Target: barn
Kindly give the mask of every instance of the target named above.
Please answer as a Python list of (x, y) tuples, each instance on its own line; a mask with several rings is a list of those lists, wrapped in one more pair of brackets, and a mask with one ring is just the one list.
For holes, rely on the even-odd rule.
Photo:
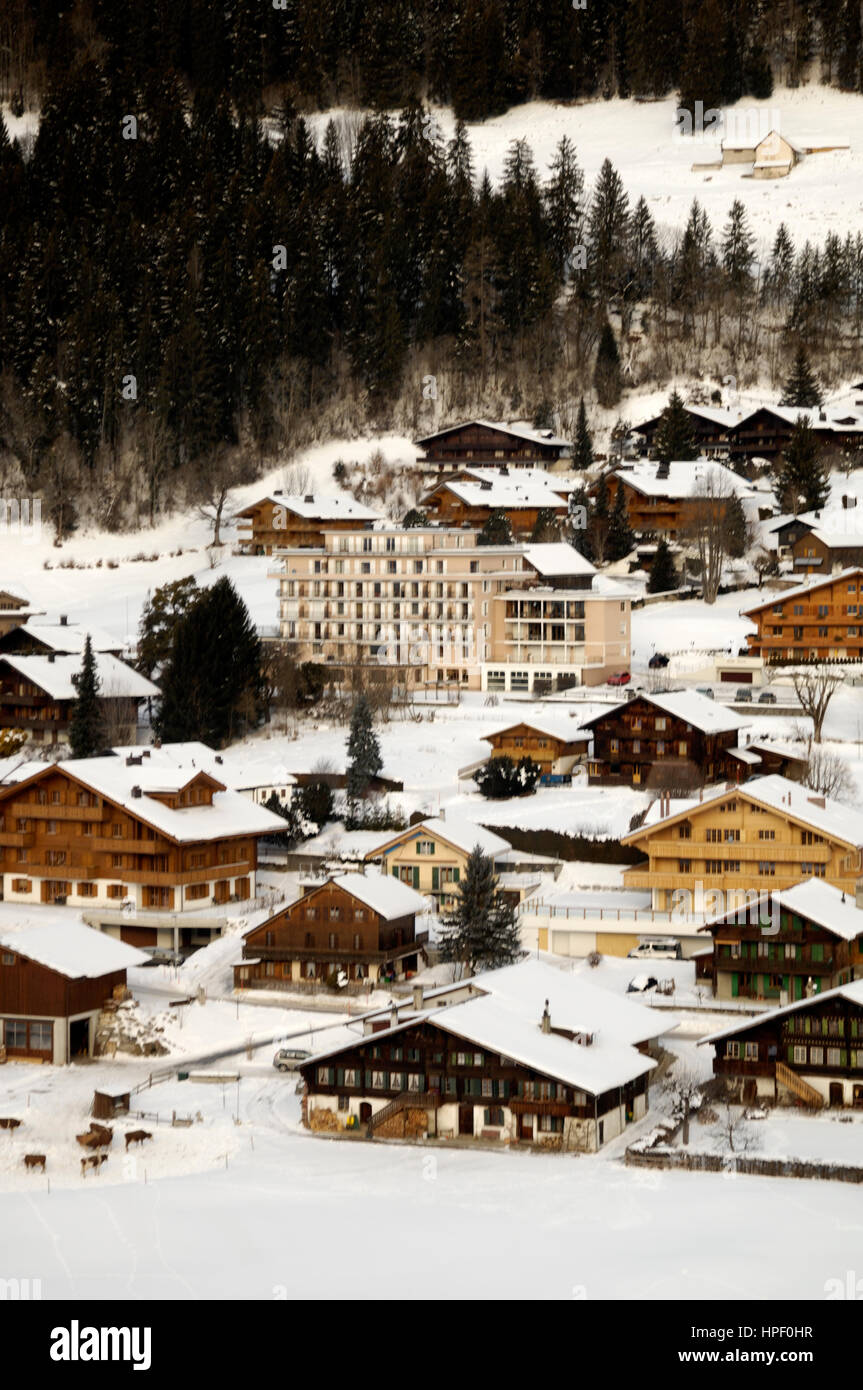
[(63, 1064), (82, 1056), (92, 1056), (98, 1015), (117, 987), (125, 987), (127, 968), (146, 962), (148, 958), (141, 952), (98, 931), (78, 924), (64, 922), (0, 931), (0, 1048), (5, 1049), (5, 1059)]

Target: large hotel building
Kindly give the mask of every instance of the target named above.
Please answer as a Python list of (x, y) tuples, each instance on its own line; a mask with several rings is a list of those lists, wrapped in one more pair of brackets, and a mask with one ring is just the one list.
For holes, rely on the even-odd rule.
[(324, 529), (324, 545), (317, 548), (285, 548), (274, 551), (274, 574), (280, 585), (280, 635), (301, 660), (317, 661), (331, 668), (336, 684), (356, 665), (393, 669), (407, 686), (448, 685), (493, 691), (534, 691), (561, 685), (598, 684), (630, 662), (630, 598), (619, 586), (599, 579), (590, 563), (567, 543), (478, 546), (475, 533), (466, 529), (403, 528), (348, 533)]

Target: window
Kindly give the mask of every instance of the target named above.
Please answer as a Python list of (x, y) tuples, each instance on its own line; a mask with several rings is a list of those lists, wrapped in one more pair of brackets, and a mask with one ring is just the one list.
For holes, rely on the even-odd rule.
[(665, 717), (657, 717), (655, 720), (655, 727), (656, 731), (665, 731), (667, 722)]
[(357, 1071), (354, 1069), (345, 1069), (344, 1076), (344, 1085), (353, 1087), (357, 1085)]
[(759, 840), (766, 841), (771, 840), (769, 841), (775, 840), (775, 830), (771, 829), (761, 829), (758, 833)]
[(828, 1067), (840, 1067), (842, 1064), (842, 1049), (827, 1047), (826, 1052), (826, 1063)]
[(744, 1044), (745, 1050), (745, 1060), (757, 1060), (759, 1055), (759, 1044), (756, 1042), (747, 1042)]
[(16, 956), (12, 953), (4, 951), (0, 957), (0, 963), (5, 966), (10, 966), (15, 964)]
[(489, 1107), (484, 1110), (484, 1124), (489, 1127), (502, 1127), (504, 1124), (504, 1115), (502, 1107)]
[(418, 840), (416, 843), (416, 849), (417, 855), (432, 856), (435, 851), (435, 842), (428, 840)]
[(338, 934), (334, 933), (329, 933), (328, 938), (328, 949), (337, 949), (339, 941)]
[(691, 872), (691, 859), (678, 859), (678, 871), (681, 873), (687, 873)]
[(809, 1061), (811, 1065), (822, 1066), (824, 1059), (824, 1049), (820, 1046), (812, 1046), (809, 1051)]
[(47, 1050), (51, 1049), (53, 1028), (50, 1022), (31, 1023), (29, 1027), (30, 1037), (29, 1045), (31, 1049)]
[(386, 1089), (388, 1085), (388, 1074), (381, 1071), (373, 1071), (372, 1076), (372, 1087), (375, 1089)]
[(758, 872), (759, 876), (775, 876), (775, 862), (771, 861), (759, 861), (758, 866)]
[(793, 1062), (799, 1064), (805, 1064), (807, 1059), (807, 1050), (805, 1046), (800, 1045), (796, 1045), (791, 1048)]
[(558, 1116), (546, 1115), (540, 1115), (538, 1126), (540, 1132), (547, 1133), (561, 1133), (563, 1130), (563, 1118)]

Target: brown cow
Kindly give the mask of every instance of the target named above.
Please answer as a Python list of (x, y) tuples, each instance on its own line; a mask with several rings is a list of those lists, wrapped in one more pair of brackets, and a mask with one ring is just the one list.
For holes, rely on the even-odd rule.
[(83, 1147), (89, 1149), (94, 1149), (98, 1147), (104, 1147), (99, 1135), (91, 1132), (87, 1132), (89, 1133), (76, 1135), (76, 1141)]
[(0, 1129), (14, 1130), (21, 1126), (21, 1121), (17, 1119), (8, 1117), (0, 1117)]
[(103, 1154), (99, 1155), (96, 1154), (80, 1159), (82, 1175), (83, 1177), (86, 1173), (87, 1168), (91, 1168), (95, 1169), (97, 1173), (100, 1172), (101, 1165), (108, 1160), (108, 1154)]
[(109, 1147), (112, 1141), (113, 1132), (112, 1128), (91, 1122), (89, 1128), (91, 1133), (100, 1136), (102, 1144)]
[(146, 1140), (152, 1139), (152, 1133), (142, 1130), (138, 1130), (125, 1133), (125, 1138), (126, 1150), (131, 1144), (138, 1143), (142, 1143)]
[(37, 1154), (28, 1154), (24, 1156), (24, 1163), (27, 1168), (40, 1168), (44, 1173), (46, 1166), (46, 1156)]

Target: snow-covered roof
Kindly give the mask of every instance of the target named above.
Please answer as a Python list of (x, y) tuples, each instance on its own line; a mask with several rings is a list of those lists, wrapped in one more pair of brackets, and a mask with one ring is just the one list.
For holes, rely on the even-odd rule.
[(801, 416), (815, 430), (822, 432), (831, 432), (842, 433), (863, 431), (863, 413), (850, 411), (833, 411), (820, 407), (809, 407), (766, 404), (753, 408), (745, 420), (763, 410), (767, 411), (793, 426)]
[(238, 518), (248, 519), (256, 509), (266, 502), (270, 502), (302, 518), (327, 521), (350, 519), (373, 522), (381, 519), (380, 514), (357, 502), (349, 492), (330, 495), (308, 494), (304, 495), (268, 494), (237, 513)]
[(90, 636), (93, 651), (99, 653), (110, 653), (122, 649), (124, 645), (123, 641), (103, 630), (98, 628), (57, 623), (35, 622), (31, 619), (24, 623), (16, 630), (16, 634), (25, 633), (56, 652), (70, 654), (83, 653), (87, 636)]
[(535, 479), (522, 480), (520, 473), (512, 472), (507, 477), (494, 472), (485, 481), (468, 479), (439, 481), (421, 500), (420, 506), (427, 503), (432, 496), (442, 490), (449, 491), (468, 506), (510, 510), (525, 509), (566, 509), (567, 497), (556, 491), (551, 478), (548, 483), (540, 482)]
[(142, 758), (148, 767), (158, 766), (187, 769), (186, 781), (197, 771), (205, 771), (228, 787), (238, 791), (253, 791), (265, 787), (295, 785), (296, 779), (281, 762), (262, 752), (256, 756), (247, 749), (226, 750), (223, 754), (201, 742), (191, 741), (157, 746), (115, 746), (111, 751), (122, 757)]
[(596, 569), (591, 562), (571, 545), (565, 542), (528, 544), (523, 547), (523, 554), (528, 563), (542, 576), (593, 575)]
[(756, 766), (760, 764), (762, 760), (759, 754), (749, 748), (734, 748), (729, 750), (730, 756), (734, 757), (743, 762), (749, 766)]
[(657, 460), (637, 459), (630, 465), (619, 466), (613, 470), (615, 476), (644, 496), (681, 499), (709, 495), (719, 498), (735, 494), (741, 499), (754, 496), (753, 489), (747, 480), (716, 460), (701, 458), (694, 460), (672, 460), (665, 469)]
[(586, 742), (590, 736), (580, 729), (575, 715), (555, 717), (543, 715), (538, 719), (528, 715), (509, 724), (496, 727), (481, 736), (483, 741), (491, 741), (494, 737), (509, 733), (520, 727), (526, 727), (542, 735), (565, 741)]
[(772, 597), (749, 609), (741, 610), (742, 616), (747, 617), (791, 600), (803, 597), (826, 586), (844, 582), (852, 577), (863, 579), (863, 569), (856, 567), (850, 567), (829, 576), (818, 577), (810, 581), (787, 589), (775, 591)]
[(750, 1017), (730, 1027), (710, 1034), (699, 1040), (699, 1045), (717, 1042), (749, 1029), (756, 1025), (761, 1026), (767, 1021), (779, 1018), (815, 1006), (821, 1006), (826, 1000), (842, 998), (858, 1006), (863, 1005), (863, 978), (816, 994), (793, 1003), (759, 1013), (756, 1018)]
[[(770, 900), (778, 901), (781, 907), (814, 922), (847, 941), (852, 941), (863, 934), (863, 910), (857, 907), (855, 899), (821, 878), (809, 877), (787, 889), (772, 893), (766, 892), (760, 895), (755, 904), (746, 904), (746, 912), (750, 913), (762, 905), (769, 906)], [(721, 923), (733, 914), (733, 910), (713, 915), (701, 930), (707, 930), (711, 924)]]
[[(652, 1011), (586, 982), (582, 976), (560, 970), (537, 960), (527, 960), (479, 975), (468, 983), (478, 991), (474, 997), (430, 1011), (413, 1011), (406, 1020), (402, 1012), (398, 1026), (368, 1035), (368, 1041), (377, 1044), (419, 1022), (428, 1022), (465, 1041), (511, 1059), (546, 1076), (595, 1095), (626, 1083), (653, 1069), (657, 1063), (634, 1046), (656, 1037), (659, 1025)], [(544, 1008), (548, 1006), (551, 1028), (594, 1037), (586, 1046), (556, 1032), (543, 1032), (541, 1024)], [(312, 1064), (345, 1050), (345, 1044), (311, 1060)], [(357, 1038), (346, 1046), (357, 1047)]]
[(551, 474), (545, 468), (516, 462), (502, 463), (484, 463), (480, 462), (469, 466), (458, 464), (456, 475), (480, 481), (491, 479), (495, 474), (505, 477), (510, 475), (510, 470), (517, 469), (517, 477), (525, 483), (534, 481), (551, 488), (557, 494), (567, 496), (582, 485), (582, 480), (575, 475)]
[[(714, 734), (739, 730), (745, 725), (745, 721), (727, 706), (695, 691), (687, 690), (654, 694), (643, 694), (635, 698), (643, 701), (705, 733)], [(584, 728), (590, 728), (597, 722), (615, 715), (633, 703), (631, 698), (585, 722)]]
[(93, 979), (147, 962), (149, 957), (142, 952), (100, 931), (75, 922), (30, 926), (0, 931), (0, 947), (19, 953), (34, 961), (71, 979)]
[(501, 432), (532, 443), (570, 448), (571, 441), (555, 436), (551, 430), (539, 430), (525, 424), (517, 423), (512, 425), (501, 422), (492, 422), (485, 420), (470, 420), (451, 425), (416, 441), (418, 445), (425, 445), (438, 438), (471, 425), (478, 425), (484, 428)]
[(776, 774), (753, 778), (738, 787), (722, 787), (705, 789), (701, 797), (670, 801), (670, 812), (663, 817), (660, 810), (662, 799), (655, 800), (648, 809), (643, 825), (622, 838), (623, 843), (631, 842), (646, 830), (685, 814), (689, 814), (722, 799), (733, 797), (758, 804), (785, 815), (830, 838), (855, 848), (863, 848), (863, 813), (833, 799), (816, 796), (800, 784)]
[(411, 887), (390, 876), (373, 872), (366, 875), (359, 873), (346, 873), (333, 878), (331, 882), (388, 920), (421, 912), (426, 908), (426, 900)]
[[(168, 793), (180, 790), (207, 769), (186, 767), (173, 768), (167, 763), (148, 766), (146, 761), (128, 767), (125, 759), (113, 755), (97, 758), (68, 760), (56, 765), (30, 761), (15, 768), (7, 777), (7, 785), (16, 785), (50, 771), (60, 771), (75, 778), (80, 784), (130, 813), (177, 843), (284, 832), (284, 820), (255, 803), (239, 792), (225, 789), (214, 792), (212, 803), (174, 808), (157, 799), (153, 793)], [(132, 794), (138, 788), (141, 795)]]
[[(68, 655), (58, 654), (52, 658), (47, 655), (35, 655), (25, 656), (5, 653), (0, 656), (0, 660), (55, 700), (75, 700), (78, 694), (72, 679), (81, 673), (81, 654)], [(159, 694), (159, 688), (131, 667), (109, 653), (99, 651), (95, 656), (95, 664), (101, 685), (99, 694), (103, 698), (127, 698), (141, 700)]]
[(469, 854), (478, 845), (484, 854), (494, 856), (511, 848), (509, 842), (480, 825), (447, 815), (446, 819), (440, 818), (429, 818), (396, 835), (390, 835), (380, 841), (378, 845), (367, 853), (366, 858), (375, 858), (388, 848), (431, 834), (445, 840), (455, 848)]

